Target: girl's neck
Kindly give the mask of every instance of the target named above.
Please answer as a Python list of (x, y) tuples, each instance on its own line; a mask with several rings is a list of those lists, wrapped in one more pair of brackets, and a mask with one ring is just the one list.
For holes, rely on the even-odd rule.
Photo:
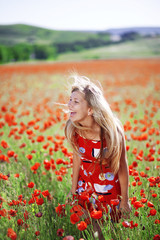
[(94, 121), (95, 122), (90, 125), (81, 125), (81, 126), (89, 128), (86, 130), (80, 130), (78, 131), (80, 135), (81, 135), (87, 139), (98, 140), (100, 140), (101, 128), (98, 124)]

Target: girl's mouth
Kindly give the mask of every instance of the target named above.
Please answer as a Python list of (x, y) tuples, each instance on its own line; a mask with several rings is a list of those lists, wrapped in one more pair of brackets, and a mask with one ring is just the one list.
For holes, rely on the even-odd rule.
[(73, 117), (76, 113), (77, 112), (70, 112), (70, 117)]

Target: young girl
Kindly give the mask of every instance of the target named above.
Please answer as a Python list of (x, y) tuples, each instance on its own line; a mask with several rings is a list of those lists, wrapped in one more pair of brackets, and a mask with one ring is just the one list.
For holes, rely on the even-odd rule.
[[(75, 81), (72, 87), (70, 99), (68, 105), (70, 116), (65, 127), (65, 133), (66, 137), (73, 149), (73, 168), (72, 187), (70, 192), (67, 197), (77, 194), (77, 198), (81, 201), (78, 202), (83, 206), (83, 201), (80, 200), (84, 193), (89, 195), (89, 200), (88, 209), (92, 206), (96, 209), (102, 209), (102, 205), (107, 211), (109, 207), (112, 221), (117, 222), (117, 209), (119, 208), (122, 215), (131, 211), (131, 207), (129, 203), (128, 189), (129, 183), (128, 165), (127, 163), (125, 147), (125, 141), (123, 129), (119, 120), (114, 115), (105, 99), (101, 90), (87, 78), (77, 75), (73, 77)], [(119, 205), (115, 206), (118, 201), (119, 198)]]

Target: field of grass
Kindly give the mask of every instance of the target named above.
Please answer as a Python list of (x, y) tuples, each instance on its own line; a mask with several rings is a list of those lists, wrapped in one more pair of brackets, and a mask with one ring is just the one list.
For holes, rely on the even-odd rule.
[(156, 38), (141, 39), (133, 41), (128, 41), (124, 43), (115, 44), (110, 46), (100, 47), (73, 53), (73, 52), (61, 54), (59, 54), (56, 60), (59, 61), (76, 61), (94, 59), (98, 59), (127, 58), (148, 58), (155, 57), (160, 58), (160, 37), (154, 37)]
[(129, 167), (129, 194), (132, 211), (130, 219), (123, 219), (112, 228), (110, 220), (106, 221), (106, 215), (102, 216), (104, 223), (101, 227), (106, 240), (160, 240), (160, 234), (160, 170), (160, 120), (159, 116), (160, 100), (160, 63), (158, 59), (134, 60), (113, 60), (47, 64), (26, 64), (0, 66), (0, 239), (5, 240), (9, 239), (16, 240), (60, 240), (64, 239), (77, 240), (81, 239), (92, 240), (92, 217), (86, 229), (82, 231), (78, 230), (80, 221), (77, 217), (78, 213), (74, 213), (75, 224), (73, 224), (73, 212), (69, 212), (73, 206), (64, 205), (66, 196), (70, 190), (71, 184), (72, 162), (72, 153), (64, 136), (64, 125), (68, 117), (64, 110), (65, 106), (55, 103), (66, 103), (69, 97), (68, 90), (68, 75), (70, 71), (77, 70), (80, 74), (88, 76), (94, 81), (99, 81), (102, 85), (105, 96), (114, 112), (122, 121), (125, 131), (127, 155)]
[(39, 44), (49, 45), (55, 43), (69, 43), (77, 41), (84, 41), (90, 38), (95, 39), (99, 38), (107, 40), (109, 40), (109, 35), (107, 34), (103, 34), (103, 36), (102, 36), (95, 32), (91, 31), (69, 31), (55, 30), (47, 29), (39, 27), (21, 24), (14, 24), (12, 25), (0, 25), (0, 44), (8, 45), (12, 45), (20, 43)]

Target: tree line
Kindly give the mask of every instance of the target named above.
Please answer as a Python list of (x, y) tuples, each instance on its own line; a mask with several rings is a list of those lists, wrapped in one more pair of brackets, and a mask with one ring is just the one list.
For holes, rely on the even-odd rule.
[(84, 50), (82, 49), (87, 49), (96, 47), (105, 46), (112, 44), (116, 44), (129, 40), (133, 40), (137, 38), (137, 34), (133, 32), (132, 32), (122, 35), (120, 40), (116, 42), (114, 42), (110, 40), (106, 40), (102, 38), (92, 39), (92, 38), (82, 41), (77, 41), (69, 43), (64, 42), (62, 43), (56, 43), (49, 45), (44, 45), (36, 44), (32, 45), (27, 43), (20, 43), (12, 46), (0, 45), (0, 62), (1, 64), (9, 62), (20, 61), (26, 61), (34, 59), (43, 60), (49, 59), (52, 60), (56, 60), (56, 58), (60, 53), (71, 52), (76, 52)]

